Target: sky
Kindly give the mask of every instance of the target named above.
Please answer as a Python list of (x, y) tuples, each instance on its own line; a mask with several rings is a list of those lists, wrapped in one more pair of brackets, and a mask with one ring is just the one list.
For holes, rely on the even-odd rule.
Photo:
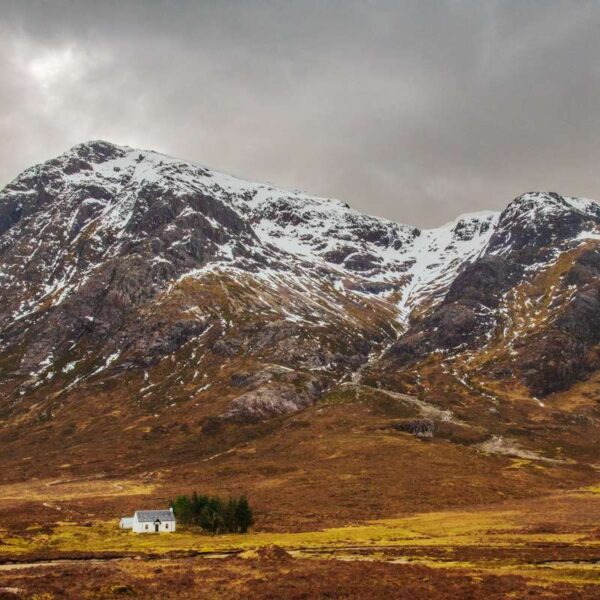
[(93, 138), (163, 152), (240, 176), (341, 199), (364, 212), (423, 227), (439, 225), (465, 212), (502, 208), (520, 193), (541, 190), (600, 199), (600, 0), (137, 0), (0, 0), (0, 186), (29, 166), (57, 155), (76, 144)]

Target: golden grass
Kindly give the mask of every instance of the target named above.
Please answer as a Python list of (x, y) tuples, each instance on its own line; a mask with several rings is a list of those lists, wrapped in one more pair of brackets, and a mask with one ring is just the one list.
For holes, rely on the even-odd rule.
[(43, 501), (48, 502), (52, 501), (91, 498), (98, 498), (120, 496), (150, 495), (155, 489), (154, 485), (133, 480), (115, 479), (108, 480), (102, 479), (74, 480), (49, 480), (32, 480), (24, 482), (0, 485), (0, 501), (17, 501), (25, 499), (29, 501)]
[(487, 546), (511, 546), (535, 543), (576, 543), (597, 544), (583, 541), (584, 535), (580, 533), (527, 533), (520, 529), (520, 516), (518, 512), (491, 512), (446, 511), (424, 514), (412, 517), (374, 521), (367, 524), (295, 533), (251, 532), (247, 534), (211, 536), (187, 529), (181, 529), (173, 534), (155, 535), (140, 535), (118, 529), (117, 521), (99, 522), (87, 527), (71, 523), (58, 523), (51, 534), (41, 533), (25, 537), (5, 538), (0, 554), (7, 552), (27, 553), (51, 549), (61, 552), (114, 552), (163, 553), (180, 551), (221, 552), (240, 550), (250, 550), (274, 544), (290, 550), (330, 549), (352, 546), (372, 548), (385, 547), (412, 547), (477, 546), (483, 544)]
[[(247, 534), (212, 536), (183, 528), (172, 534), (140, 535), (119, 529), (117, 521), (98, 521), (89, 526), (66, 522), (56, 523), (51, 530), (32, 529), (20, 535), (1, 534), (0, 558), (24, 558), (35, 555), (66, 556), (78, 553), (93, 554), (107, 553), (143, 555), (174, 555), (191, 551), (218, 554), (236, 551), (246, 558), (256, 557), (258, 549), (275, 544), (302, 559), (330, 557), (343, 561), (372, 561), (411, 562), (430, 567), (449, 569), (466, 569), (474, 574), (519, 575), (546, 584), (559, 582), (581, 585), (600, 584), (600, 567), (592, 561), (585, 563), (586, 557), (595, 556), (600, 552), (600, 538), (593, 535), (595, 520), (574, 523), (571, 529), (557, 529), (548, 525), (540, 527), (540, 516), (534, 506), (527, 504), (520, 507), (429, 512), (407, 517), (371, 521), (365, 524), (302, 532), (251, 532)], [(595, 503), (594, 494), (600, 493), (600, 485), (557, 496), (557, 503), (549, 499), (548, 506), (556, 508), (556, 514), (543, 515), (548, 519), (556, 518), (566, 510), (579, 511), (581, 506)], [(585, 561), (580, 563), (568, 556), (555, 560), (552, 548), (569, 548)], [(536, 557), (536, 551), (542, 548), (550, 549), (548, 563)], [(549, 514), (553, 509), (541, 508)], [(591, 500), (584, 500), (583, 491)]]

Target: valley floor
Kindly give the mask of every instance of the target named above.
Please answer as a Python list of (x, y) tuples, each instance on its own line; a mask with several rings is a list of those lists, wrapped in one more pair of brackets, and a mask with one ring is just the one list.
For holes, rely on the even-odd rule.
[[(118, 529), (116, 520), (83, 519), (64, 503), (62, 518), (46, 524), (30, 504), (22, 504), (7, 485), (0, 489), (0, 576), (0, 598), (106, 598), (130, 596), (140, 598), (479, 598), (599, 598), (600, 589), (600, 486), (557, 492), (541, 497), (506, 501), (483, 507), (423, 513), (318, 530), (281, 532), (255, 531), (245, 535), (206, 536), (184, 529), (174, 534), (141, 536)], [(127, 493), (127, 482), (122, 481), (111, 487), (112, 494)], [(86, 495), (77, 502), (94, 502)], [(30, 515), (30, 522), (23, 518), (23, 510)]]
[(547, 583), (508, 573), (498, 575), (478, 572), (461, 567), (447, 569), (433, 568), (417, 564), (403, 564), (284, 559), (242, 559), (214, 560), (189, 558), (176, 560), (126, 561), (87, 565), (65, 565), (15, 571), (0, 575), (0, 597), (5, 598), (73, 599), (94, 598), (202, 598), (227, 599), (248, 598), (252, 599), (275, 598), (297, 599), (336, 598), (458, 599), (550, 598), (561, 600), (598, 598), (598, 587), (591, 585), (582, 586), (557, 582)]

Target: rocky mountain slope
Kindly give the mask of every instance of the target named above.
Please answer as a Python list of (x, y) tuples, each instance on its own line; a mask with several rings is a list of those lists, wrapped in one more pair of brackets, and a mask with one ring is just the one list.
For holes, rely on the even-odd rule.
[(147, 445), (190, 455), (230, 449), (246, 435), (261, 435), (286, 417), (331, 403), (375, 402), (385, 420), (378, 425), (405, 435), (424, 435), (489, 452), (533, 458), (594, 462), (599, 428), (597, 373), (600, 336), (600, 207), (595, 202), (547, 193), (528, 193), (512, 201), (504, 211), (467, 214), (442, 227), (426, 231), (361, 214), (341, 202), (246, 181), (164, 155), (96, 141), (76, 146), (57, 158), (27, 170), (0, 192), (0, 438), (7, 461), (20, 466), (25, 456), (42, 456), (50, 464), (61, 464), (66, 450), (74, 463), (102, 450), (104, 469), (116, 451), (137, 464), (148, 463)]
[[(557, 194), (529, 193), (515, 200), (502, 213), (486, 246), (475, 261), (470, 261), (452, 282), (442, 302), (425, 316), (411, 325), (390, 352), (399, 364), (416, 360), (434, 352), (453, 353), (467, 349), (480, 355), (489, 348), (500, 346), (505, 355), (501, 369), (518, 371), (532, 392), (541, 396), (567, 387), (598, 367), (593, 354), (594, 347), (600, 340), (597, 327), (600, 317), (598, 268), (600, 264), (597, 243), (599, 239), (600, 206), (593, 201), (564, 197)], [(542, 278), (542, 285), (534, 285)]]

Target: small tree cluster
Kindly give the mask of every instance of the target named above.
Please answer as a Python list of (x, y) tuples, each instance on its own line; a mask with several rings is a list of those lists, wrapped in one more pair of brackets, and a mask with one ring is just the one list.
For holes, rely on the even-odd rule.
[(171, 504), (177, 520), (182, 524), (199, 527), (206, 531), (217, 534), (222, 533), (246, 533), (253, 522), (253, 513), (246, 496), (224, 500), (218, 497), (198, 495), (195, 491), (191, 496), (183, 495), (176, 498)]

